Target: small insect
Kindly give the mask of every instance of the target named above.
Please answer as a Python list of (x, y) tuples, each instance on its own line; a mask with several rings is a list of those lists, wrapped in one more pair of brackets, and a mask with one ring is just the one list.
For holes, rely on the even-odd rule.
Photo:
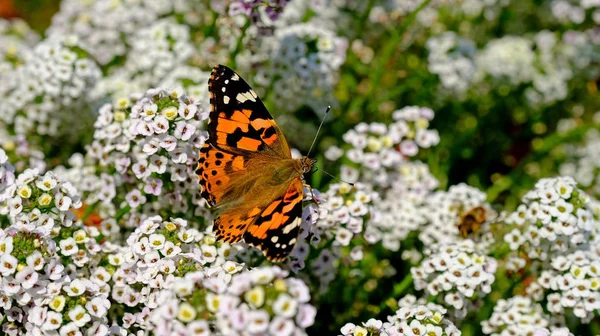
[(289, 146), (282, 132), (258, 96), (240, 76), (226, 66), (218, 65), (213, 69), (208, 83), (210, 96), (211, 110), (208, 128), (209, 138), (201, 149), (196, 172), (199, 176), (203, 196), (215, 212), (213, 228), (218, 240), (233, 243), (243, 240), (250, 245), (257, 247), (270, 261), (282, 261), (288, 256), (296, 243), (301, 223), (303, 192), (303, 174), (309, 172), (316, 161), (306, 157), (296, 159), (292, 158)]
[(477, 232), (481, 229), (482, 224), (486, 221), (487, 217), (487, 210), (481, 206), (477, 206), (466, 212), (462, 215), (458, 227), (461, 237), (466, 238), (470, 235)]

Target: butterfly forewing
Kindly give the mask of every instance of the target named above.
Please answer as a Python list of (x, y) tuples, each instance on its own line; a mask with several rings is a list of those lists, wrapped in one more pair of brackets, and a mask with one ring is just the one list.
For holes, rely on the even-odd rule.
[(258, 96), (242, 78), (231, 69), (222, 65), (218, 65), (213, 70), (209, 82), (211, 109), (208, 140), (214, 147), (227, 148), (253, 152), (269, 150), (284, 157), (291, 158), (290, 150), (281, 131)]
[(270, 261), (279, 261), (284, 260), (293, 248), (297, 238), (301, 221), (303, 191), (302, 170), (296, 168), (287, 143), (281, 131), (257, 95), (243, 79), (229, 68), (219, 65), (213, 69), (209, 82), (210, 99), (212, 107), (208, 129), (209, 138), (201, 150), (197, 171), (202, 188), (202, 195), (215, 210), (216, 216), (212, 227), (219, 240), (234, 243), (244, 239), (247, 243), (260, 249)]

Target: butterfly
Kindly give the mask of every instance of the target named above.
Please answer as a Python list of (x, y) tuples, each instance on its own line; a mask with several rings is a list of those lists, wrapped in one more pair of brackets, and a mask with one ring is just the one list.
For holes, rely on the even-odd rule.
[(235, 243), (244, 240), (247, 244), (257, 247), (270, 261), (283, 261), (292, 250), (297, 239), (302, 219), (302, 203), (304, 196), (303, 175), (310, 171), (316, 161), (306, 157), (296, 159), (292, 158), (289, 146), (282, 132), (258, 96), (238, 74), (226, 66), (219, 65), (213, 68), (208, 84), (210, 96), (211, 109), (208, 127), (208, 138), (201, 149), (196, 172), (199, 176), (203, 197), (214, 210), (215, 214), (213, 229), (218, 240), (230, 243)]

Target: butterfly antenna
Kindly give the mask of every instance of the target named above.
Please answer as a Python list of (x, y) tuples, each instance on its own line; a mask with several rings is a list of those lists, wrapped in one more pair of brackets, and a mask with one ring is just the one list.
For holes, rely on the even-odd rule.
[[(322, 172), (336, 180), (338, 180), (344, 183), (346, 183), (350, 185), (350, 186), (354, 186), (354, 183), (352, 183), (345, 181), (338, 177), (323, 170), (321, 170)], [(313, 173), (317, 171), (318, 171), (318, 167), (317, 167)]]
[(318, 135), (327, 116), (331, 108), (331, 106), (328, 106), (324, 116), (319, 126), (312, 143), (307, 154), (307, 157), (309, 157), (312, 150), (315, 144), (318, 137)]

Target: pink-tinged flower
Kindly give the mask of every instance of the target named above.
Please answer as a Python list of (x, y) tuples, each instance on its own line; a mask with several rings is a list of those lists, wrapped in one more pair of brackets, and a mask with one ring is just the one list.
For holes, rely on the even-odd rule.
[(154, 134), (154, 129), (152, 121), (148, 122), (142, 120), (138, 120), (135, 127), (135, 131), (131, 133), (135, 135), (139, 134), (145, 136), (150, 136)]
[(149, 169), (151, 172), (155, 172), (159, 174), (163, 174), (166, 171), (168, 159), (166, 157), (158, 155), (152, 155), (149, 160)]
[(270, 321), (269, 315), (266, 311), (262, 310), (257, 310), (255, 311), (250, 311), (246, 313), (247, 318), (248, 320), (247, 331), (252, 334), (261, 334), (266, 332), (269, 326), (269, 319)]
[(132, 208), (136, 208), (141, 204), (145, 203), (146, 201), (146, 197), (142, 195), (140, 191), (137, 189), (135, 189), (131, 191), (126, 195), (126, 200), (130, 207)]
[(269, 327), (269, 333), (273, 335), (289, 336), (293, 334), (295, 326), (292, 320), (286, 319), (278, 316), (274, 318)]
[(411, 140), (405, 140), (401, 142), (400, 147), (400, 152), (405, 155), (408, 156), (415, 156), (418, 152), (419, 148), (415, 142)]
[(158, 196), (161, 194), (162, 187), (163, 185), (163, 181), (159, 179), (150, 178), (146, 178), (145, 185), (143, 190), (145, 194), (150, 194)]
[(303, 328), (307, 328), (313, 325), (315, 321), (316, 314), (317, 312), (315, 307), (309, 304), (303, 304), (298, 307), (298, 313), (296, 316), (296, 323), (299, 327)]
[(189, 140), (196, 130), (196, 127), (192, 124), (188, 123), (184, 121), (180, 121), (176, 123), (176, 129), (174, 135), (175, 137), (184, 141), (185, 141)]
[(187, 120), (192, 119), (196, 114), (198, 109), (197, 105), (193, 104), (185, 105), (187, 104), (181, 104), (179, 108), (179, 116)]
[(149, 176), (150, 176), (151, 172), (148, 168), (148, 162), (145, 160), (141, 160), (137, 162), (132, 166), (132, 170), (137, 178), (139, 179), (143, 179)]
[(167, 132), (169, 128), (169, 121), (163, 116), (158, 116), (153, 120), (152, 125), (153, 129), (156, 134), (162, 134)]
[(168, 135), (161, 140), (159, 144), (160, 146), (161, 147), (170, 152), (171, 151), (175, 149), (177, 145), (177, 138), (171, 135)]

